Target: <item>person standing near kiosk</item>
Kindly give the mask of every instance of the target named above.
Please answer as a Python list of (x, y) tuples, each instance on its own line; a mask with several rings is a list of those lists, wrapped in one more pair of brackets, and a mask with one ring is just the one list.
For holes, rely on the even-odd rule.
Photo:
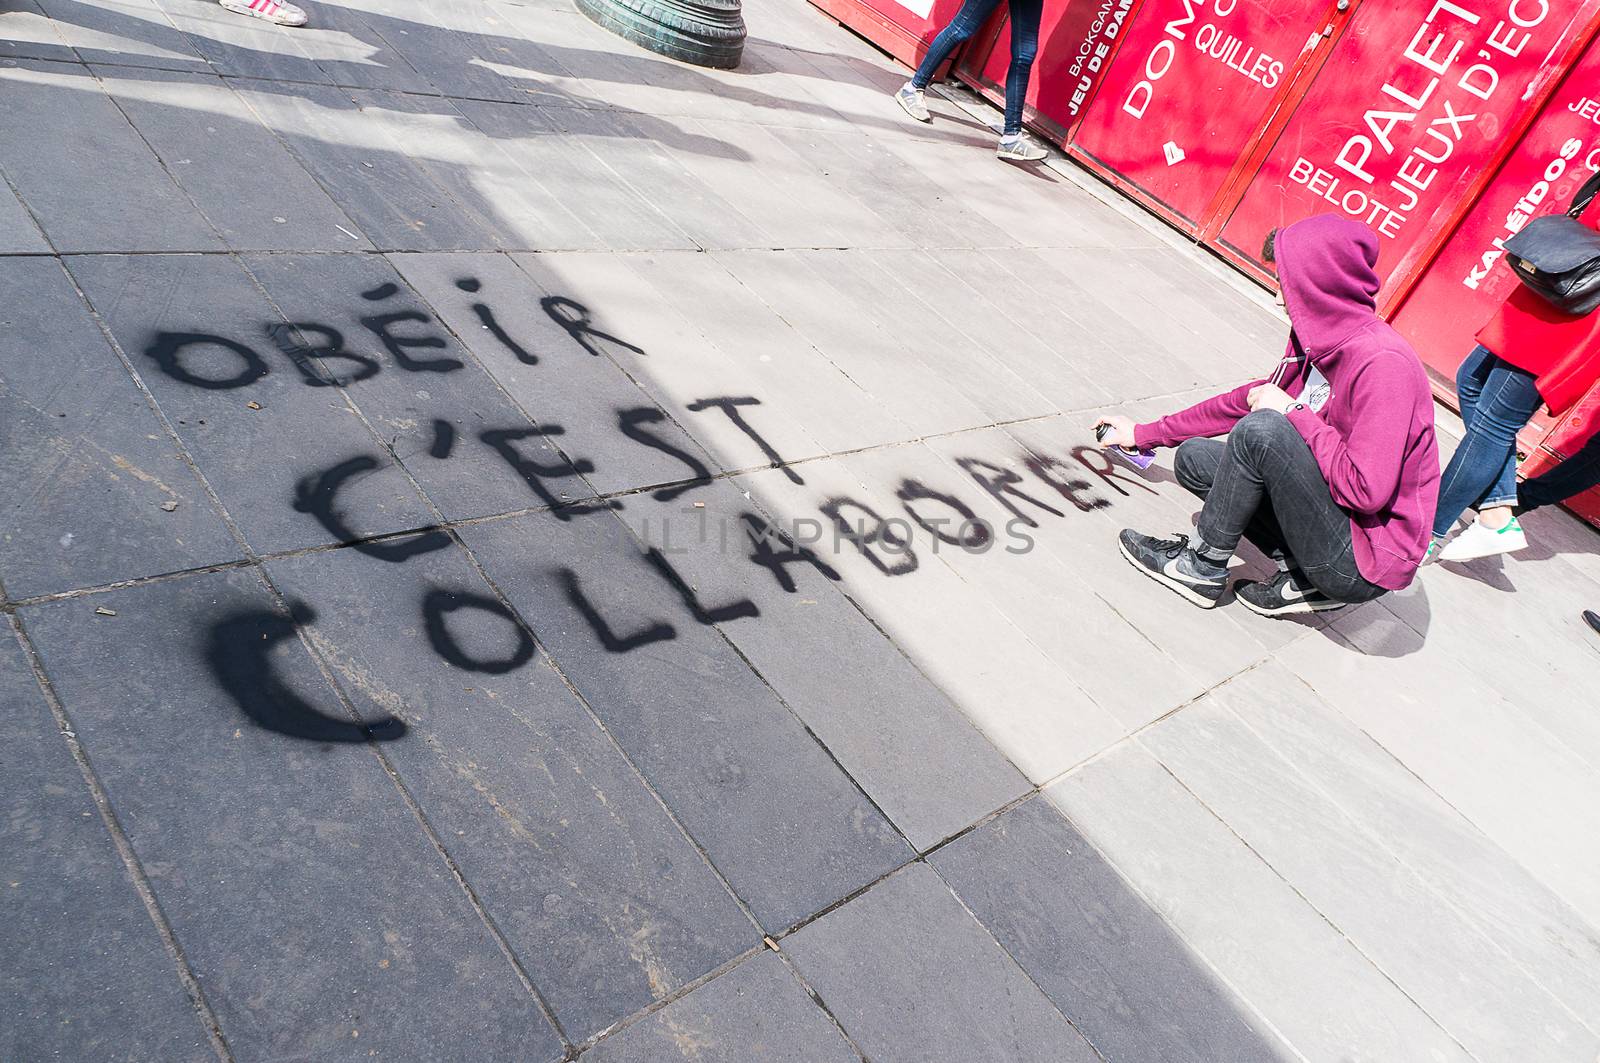
[[(999, 158), (1012, 161), (1036, 162), (1048, 157), (1048, 153), (1022, 132), (1022, 113), (1037, 49), (1043, 0), (1008, 0), (1011, 37), (1011, 60), (1006, 79), (1004, 124), (996, 152)], [(1000, 0), (966, 0), (956, 17), (939, 32), (910, 80), (895, 93), (895, 99), (910, 116), (921, 123), (932, 120), (923, 94), (936, 73), (957, 46), (973, 36), (999, 4)]]

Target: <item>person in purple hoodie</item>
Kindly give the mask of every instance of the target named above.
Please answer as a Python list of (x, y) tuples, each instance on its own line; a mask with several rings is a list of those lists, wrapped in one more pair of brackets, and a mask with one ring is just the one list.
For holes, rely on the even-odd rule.
[(1124, 529), (1120, 537), (1123, 555), (1143, 572), (1204, 608), (1215, 607), (1225, 593), (1229, 561), (1244, 536), (1275, 561), (1280, 571), (1268, 582), (1241, 581), (1235, 592), (1244, 606), (1266, 615), (1322, 611), (1369, 600), (1409, 585), (1427, 551), (1440, 477), (1431, 392), (1420, 359), (1407, 342), (1376, 314), (1378, 237), (1363, 223), (1331, 214), (1307, 219), (1269, 234), (1263, 256), (1276, 267), (1291, 328), (1286, 354), (1273, 374), (1147, 424), (1108, 416), (1100, 445), (1144, 449), (1177, 446), (1174, 469), (1181, 484), (1204, 500), (1194, 535), (1163, 539)]

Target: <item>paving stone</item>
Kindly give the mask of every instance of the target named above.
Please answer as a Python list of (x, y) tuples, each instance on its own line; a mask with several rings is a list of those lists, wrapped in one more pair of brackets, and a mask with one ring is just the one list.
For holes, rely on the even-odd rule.
[[(630, 541), (617, 541), (619, 523), (608, 513), (563, 522), (550, 513), (464, 527), (462, 537), (551, 652), (558, 666), (769, 932), (784, 929), (875, 880), (912, 854), (905, 842), (722, 637), (691, 614), (683, 597)], [(719, 610), (731, 603), (696, 599), (704, 610)], [(596, 623), (609, 626), (612, 649), (602, 643)]]
[[(594, 466), (583, 479), (603, 494), (684, 480), (695, 474), (670, 451), (642, 443), (621, 431), (622, 410), (643, 418), (649, 437), (710, 467), (714, 464), (669, 416), (654, 419), (652, 398), (611, 357), (591, 355), (541, 305), (546, 298), (562, 300), (551, 308), (556, 316), (588, 311), (596, 328), (631, 343), (630, 334), (613, 325), (607, 305), (577, 301), (593, 297), (568, 282), (562, 256), (529, 256), (525, 272), (508, 256), (496, 254), (470, 255), (393, 255), (390, 261), (472, 351), (508, 397), (542, 426), (560, 428), (550, 439), (569, 459)], [(506, 338), (500, 339), (473, 307), (482, 304)], [(621, 348), (617, 352), (626, 367), (636, 356)], [(477, 291), (462, 290), (457, 281), (477, 281)], [(596, 338), (596, 348), (610, 345)]]
[(695, 139), (686, 143), (667, 142), (665, 146), (685, 169), (719, 193), (758, 225), (765, 238), (761, 246), (772, 248), (839, 246), (907, 247), (912, 241), (862, 204), (849, 197), (833, 178), (807, 163), (764, 127), (738, 122), (683, 118), (674, 121)]
[[(270, 552), (424, 527), (434, 520), (405, 476), (332, 387), (312, 387), (270, 337), (282, 320), (238, 262), (223, 256), (146, 256), (78, 256), (67, 260), (71, 272), (151, 390), (223, 504), (257, 551)], [(171, 374), (149, 353), (162, 335), (213, 334), (252, 352), (255, 362), (214, 343), (197, 343), (179, 350)], [(212, 382), (213, 387), (198, 386), (183, 376)]]
[(237, 250), (370, 250), (366, 239), (351, 240), (356, 227), (221, 79), (207, 75), (141, 71), (134, 77), (123, 69), (93, 67), (96, 76), (232, 249)]
[[(522, 173), (522, 182), (543, 186), (558, 203), (598, 236), (601, 246), (609, 250), (695, 248), (695, 242), (654, 206), (655, 190), (636, 184), (634, 175), (612, 169), (608, 162), (557, 131), (529, 135), (530, 117), (538, 113), (536, 108), (464, 100), (457, 106)], [(520, 246), (534, 248), (550, 246), (537, 236), (547, 224), (545, 213), (528, 219), (527, 229), (537, 238)]]
[[(528, 96), (498, 68), (526, 67), (530, 41), (487, 34), (471, 35), (454, 31), (467, 13), (477, 14), (483, 25), (496, 20), (487, 4), (456, 3), (444, 10), (427, 10), (428, 22), (411, 17), (422, 12), (409, 4), (379, 2), (364, 6), (358, 17), (365, 31), (357, 36), (374, 39), (387, 54), (388, 65), (405, 67), (424, 91), (459, 97), (527, 102)], [(370, 84), (366, 87), (418, 90), (409, 84)], [(337, 81), (343, 72), (322, 64)], [(340, 80), (341, 85), (362, 83)]]
[(233, 77), (264, 78), (309, 84), (327, 84), (331, 80), (302, 48), (302, 34), (286, 31), (262, 20), (239, 16), (208, 0), (154, 0), (217, 74)]
[(1596, 1054), (1600, 1040), (1492, 943), (1389, 852), (1296, 774), (1293, 767), (1252, 737), (1242, 722), (1208, 699), (1147, 731), (1142, 740), (1179, 780), (1350, 939), (1478, 1059), (1518, 1060), (1533, 1056), (1586, 1059)]
[[(933, 376), (964, 394), (993, 423), (1058, 413), (1058, 406), (1049, 396), (1057, 393), (1056, 384), (1028, 354), (1009, 345), (1010, 334), (977, 341), (991, 322), (970, 318), (960, 295), (974, 296), (968, 301), (982, 303), (971, 290), (952, 293), (940, 280), (953, 281), (949, 288), (966, 288), (955, 278), (945, 273), (932, 257), (911, 251), (863, 252), (851, 250), (789, 252), (830, 284), (829, 299), (840, 316), (877, 323), (901, 345), (904, 365)], [(1005, 357), (996, 357), (999, 348), (1005, 348)], [(1050, 363), (1055, 359), (1040, 348)]]
[[(700, 306), (670, 298), (648, 282), (644, 274), (672, 270), (677, 262), (700, 255), (663, 252), (649, 254), (564, 256), (557, 262), (517, 255), (517, 261), (535, 267), (548, 264), (572, 290), (582, 293), (587, 305), (603, 309), (604, 330), (621, 337), (649, 337), (642, 356), (612, 347), (619, 365), (698, 445), (699, 454), (709, 455), (712, 468), (732, 470), (772, 465), (772, 451), (790, 460), (816, 456), (823, 448), (784, 406), (782, 396), (765, 383), (759, 361), (720, 350), (697, 325), (707, 315)], [(728, 407), (704, 404), (726, 399), (743, 404), (733, 408), (763, 441), (759, 443), (726, 412)]]
[[(491, 230), (497, 225), (486, 204), (474, 198), (475, 209), (465, 209), (437, 178), (451, 163), (433, 164), (429, 153), (451, 147), (463, 160), (469, 156), (470, 135), (436, 124), (420, 127), (402, 111), (385, 108), (381, 103), (425, 109), (420, 98), (391, 93), (381, 97), (365, 96), (365, 107), (353, 101), (351, 91), (313, 85), (286, 86), (268, 80), (234, 80), (233, 87), (280, 137), (308, 172), (325, 188), (334, 202), (361, 227), (349, 246), (357, 247), (360, 233), (384, 250), (480, 250), (500, 246)], [(432, 101), (431, 107), (454, 111), (446, 101)], [(488, 189), (496, 194), (506, 190), (502, 184)]]
[[(481, 1059), (558, 1060), (563, 1047), (369, 745), (360, 741), (309, 658), (253, 572), (235, 571), (157, 583), (24, 609), (21, 614), (133, 849), (233, 1052), (244, 1058), (368, 1059), (372, 1054), (446, 1058), (468, 1042)], [(279, 730), (259, 726), (236, 707), (218, 676), (219, 668), (234, 689), (263, 691), (250, 711)], [(283, 733), (301, 723), (330, 742)]]
[(0, 183), (0, 253), (48, 253), (50, 248), (28, 211), (8, 188)]
[[(368, 357), (380, 370), (364, 379), (350, 379), (345, 390), (385, 443), (448, 519), (462, 519), (593, 497), (593, 492), (557, 449), (562, 437), (547, 437), (548, 426), (534, 424), (500, 390), (383, 259), (371, 256), (277, 255), (248, 256), (246, 263), (289, 319), (336, 332), (350, 348)], [(413, 344), (394, 353), (379, 336), (382, 329)], [(326, 373), (350, 375), (348, 362), (326, 360)], [(322, 333), (303, 327), (304, 342), (322, 343)], [(536, 470), (514, 466), (511, 459), (539, 466)]]
[(793, 255), (782, 251), (719, 252), (712, 256), (771, 307), (782, 308), (783, 317), (824, 356), (918, 436), (936, 434), (991, 423), (978, 405), (955, 387), (906, 357), (908, 353), (896, 338), (868, 319), (837, 315), (825, 280), (804, 269)]
[(174, 27), (155, 0), (37, 0), (38, 7), (51, 18), (57, 32), (83, 62), (111, 64), (130, 67), (209, 72), (205, 59), (196, 51), (184, 34)]
[(679, 1059), (687, 1063), (858, 1063), (860, 1058), (777, 955), (764, 951), (658, 1012), (607, 1038), (579, 1058), (586, 1063), (664, 1063)]
[[(48, 18), (35, 0), (13, 0), (8, 4), (5, 39), (0, 39), (0, 59), (34, 59), (58, 62), (78, 62), (78, 54), (64, 41), (60, 24)], [(6, 66), (0, 61), (0, 71)]]
[(1081, 1036), (926, 865), (917, 862), (786, 939), (782, 945), (799, 970), (868, 1058), (872, 1060), (965, 1063), (972, 1060), (1062, 1062), (1097, 1058)]
[(0, 493), (10, 500), (0, 538), (0, 576), (13, 599), (235, 560), (242, 554), (214, 507), (105, 339), (56, 259), (0, 257), (0, 286), (8, 295), (0, 326), (0, 449), (11, 457), (0, 465)]
[(450, 546), (397, 565), (346, 549), (273, 562), (268, 573), (286, 597), (303, 601), (317, 614), (309, 635), (364, 716), (400, 715), (410, 727), (408, 738), (384, 747), (402, 780), (572, 1040), (583, 1040), (759, 943), (759, 932), (544, 656), (514, 625), (457, 547)]
[[(968, 275), (992, 277), (991, 283), (1010, 284), (1029, 292), (1036, 305), (1053, 305), (1098, 341), (1090, 368), (1096, 381), (1113, 396), (1123, 399), (1172, 392), (1216, 381), (1216, 369), (1193, 360), (1193, 348), (1172, 349), (1147, 334), (1139, 317), (1124, 316), (1088, 290), (1078, 277), (1044, 258), (1036, 249), (983, 251)], [(1074, 343), (1061, 344), (1068, 359), (1082, 358)], [(1143, 392), (1138, 390), (1142, 385), (1151, 389)]]
[(649, 116), (574, 105), (540, 107), (545, 118), (564, 132), (577, 144), (628, 178), (635, 188), (648, 191), (652, 206), (701, 248), (746, 248), (763, 244), (759, 227), (676, 161), (663, 145), (675, 141), (688, 144), (692, 138), (669, 121)]
[[(1082, 572), (1084, 555), (1103, 548), (1088, 531), (1095, 523), (1080, 506), (1113, 505), (1117, 493), (1089, 486), (1095, 479), (1074, 461), (1053, 469), (1034, 469), (1010, 438), (996, 432), (962, 434), (929, 441), (927, 451), (911, 461), (901, 452), (879, 463), (885, 483), (895, 483), (895, 475), (958, 499), (992, 527), (997, 544), (974, 553), (949, 544), (940, 551), (944, 561), (1070, 676), (1072, 686), (1048, 692), (1058, 703), (1062, 726), (1070, 715), (1086, 714), (1097, 721), (1096, 706), (1115, 717), (1124, 733), (1138, 728), (1198, 695), (1205, 687), (1119, 609), (1122, 601), (1095, 586)], [(978, 477), (993, 483), (1014, 475), (1013, 489), (1053, 509), (1054, 513), (1016, 495), (1004, 496), (1015, 512), (984, 488)], [(963, 515), (934, 499), (914, 503), (929, 519), (947, 518), (958, 523)], [(1012, 524), (1020, 513), (1038, 525)], [(1007, 548), (1026, 549), (1026, 553), (1010, 554)], [(1068, 487), (1066, 497), (1056, 485)]]
[[(1332, 628), (1346, 650), (1339, 652), (1324, 642), (1297, 644), (1280, 653), (1279, 660), (1306, 680), (1319, 695), (1374, 738), (1476, 826), (1548, 884), (1592, 924), (1600, 920), (1600, 882), (1593, 873), (1600, 859), (1600, 781), (1591, 765), (1521, 714), (1506, 698), (1451, 661), (1435, 661), (1420, 669), (1413, 656), (1424, 644), (1422, 637), (1391, 617), (1374, 622), (1375, 614), (1361, 613), (1335, 622)], [(1441, 706), (1448, 706), (1449, 729), (1441, 730)]]
[(694, 311), (695, 322), (724, 355), (744, 363), (746, 371), (761, 381), (757, 396), (765, 404), (788, 410), (827, 454), (912, 438), (913, 431), (809, 343), (778, 314), (711, 255), (686, 255), (633, 260), (636, 269), (674, 304)]
[(1273, 664), (1232, 683), (1266, 689), (1252, 697), (1226, 696), (1229, 706), (1259, 736), (1368, 829), (1504, 950), (1579, 1016), (1600, 1015), (1600, 934), (1532, 872), (1499, 847), (1374, 740), (1336, 712), (1281, 666)]
[[(223, 248), (216, 234), (85, 67), (23, 61), (0, 63), (0, 156), (6, 176), (42, 226), (52, 245), (61, 252), (114, 251), (209, 251)], [(117, 159), (115, 169), (102, 165), (105, 159)]]
[[(789, 586), (753, 560), (752, 531), (770, 518), (781, 536), (791, 526), (774, 516), (760, 513), (735, 481), (710, 484), (668, 501), (631, 501), (623, 515), (640, 539), (657, 546), (707, 601), (749, 599), (761, 616), (723, 622), (722, 632), (919, 851), (927, 849), (1023, 794), (1028, 786), (1020, 773), (988, 743), (955, 704), (888, 639), (848, 596), (849, 585), (832, 582), (819, 567), (802, 562), (783, 566)], [(790, 548), (780, 538), (766, 546), (779, 555)]]
[(0, 948), (8, 959), (0, 984), (0, 1053), (9, 1059), (214, 1060), (204, 1028), (179, 979), (177, 970), (132, 883), (76, 764), (8, 625), (0, 642), (0, 685), (8, 711), (0, 714), (0, 768), (7, 782), (0, 804), (0, 864), (3, 868), (6, 918), (0, 922)]
[(1304, 1059), (1468, 1060), (1472, 1058), (1425, 1013), (1145, 751), (1125, 744), (1044, 791), (1080, 833), (1150, 906), (1161, 913), (1199, 959), (1214, 969)]
[(1045, 798), (1034, 798), (937, 851), (929, 860), (955, 893), (1105, 1059), (1159, 1063), (1282, 1060), (1299, 1058), (1124, 880)]
[[(776, 470), (739, 478), (763, 508), (792, 521), (802, 517), (817, 522), (826, 537), (814, 548), (841, 574), (846, 591), (1006, 756), (1034, 783), (1048, 780), (1103, 749), (1124, 733), (1117, 721), (1086, 698), (1063, 667), (1045, 655), (986, 596), (973, 590), (955, 571), (939, 562), (926, 536), (908, 540), (912, 527), (893, 492), (897, 480), (848, 460), (830, 459), (803, 465), (805, 484), (795, 485)], [(874, 543), (869, 557), (841, 532), (836, 547), (833, 522), (822, 507), (833, 502), (847, 527), (869, 535), (874, 515), (905, 520), (905, 528), (890, 526), (899, 541), (910, 542), (909, 554)], [(883, 461), (890, 466), (896, 456), (909, 461), (901, 451), (891, 451)]]

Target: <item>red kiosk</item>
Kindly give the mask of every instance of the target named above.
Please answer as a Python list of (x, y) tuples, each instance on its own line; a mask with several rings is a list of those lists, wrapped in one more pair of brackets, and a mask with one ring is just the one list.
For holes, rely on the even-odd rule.
[[(1432, 373), (1441, 399), (1454, 403), (1452, 378), (1475, 333), (1516, 281), (1497, 263), (1500, 242), (1530, 217), (1565, 208), (1578, 184), (1600, 166), (1600, 0), (1044, 0), (1039, 57), (1027, 101), (1029, 126), (1131, 197), (1259, 280), (1269, 276), (1257, 255), (1271, 228), (1317, 212), (1340, 211), (1370, 223), (1383, 240), (1384, 314), (1415, 343)], [(959, 0), (811, 0), (849, 26), (910, 64), (959, 7)], [(1600, 428), (1599, 388), (1557, 424), (1540, 419), (1524, 435), (1530, 473), (1570, 453)], [(957, 57), (954, 75), (1000, 103), (1010, 40), (1003, 10)], [(1600, 492), (1592, 492), (1572, 507), (1600, 527)]]

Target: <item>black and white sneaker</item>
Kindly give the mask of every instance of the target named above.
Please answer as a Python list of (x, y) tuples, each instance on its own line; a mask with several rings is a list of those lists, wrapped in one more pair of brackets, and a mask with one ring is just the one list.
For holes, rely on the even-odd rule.
[(1292, 571), (1277, 573), (1269, 582), (1241, 581), (1235, 588), (1236, 596), (1245, 607), (1261, 615), (1270, 616), (1324, 612), (1343, 608), (1346, 603), (1328, 597), (1301, 574)]
[(1213, 564), (1200, 557), (1189, 545), (1189, 537), (1180, 535), (1172, 539), (1161, 539), (1124, 528), (1119, 537), (1121, 551), (1129, 562), (1149, 576), (1203, 608), (1215, 608), (1226, 589), (1227, 577), (1226, 566)]

